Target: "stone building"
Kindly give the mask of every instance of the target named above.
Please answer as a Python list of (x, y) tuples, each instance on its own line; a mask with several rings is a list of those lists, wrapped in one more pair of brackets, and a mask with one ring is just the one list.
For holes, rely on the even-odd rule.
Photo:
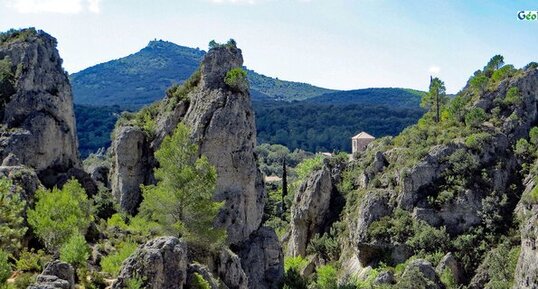
[(376, 138), (371, 135), (365, 132), (362, 132), (352, 137), (352, 154), (356, 154), (355, 153), (364, 151), (369, 143), (371, 143)]

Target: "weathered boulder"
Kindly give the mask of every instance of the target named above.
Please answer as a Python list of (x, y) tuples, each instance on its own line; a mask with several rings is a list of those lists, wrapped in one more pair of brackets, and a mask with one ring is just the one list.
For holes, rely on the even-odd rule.
[(151, 169), (149, 166), (149, 150), (147, 137), (146, 133), (137, 127), (131, 126), (117, 128), (119, 129), (115, 132), (116, 136), (111, 147), (112, 153), (111, 186), (113, 194), (118, 201), (122, 209), (132, 214), (135, 214), (142, 199), (140, 185), (149, 183)]
[(73, 267), (67, 263), (61, 262), (57, 260), (47, 264), (44, 270), (41, 274), (37, 276), (35, 284), (29, 286), (29, 289), (52, 289), (56, 288), (67, 289), (75, 289), (75, 273)]
[[(412, 261), (407, 265), (405, 270), (401, 277), (401, 280), (409, 280), (413, 284), (404, 283), (403, 285), (400, 281), (397, 285), (397, 288), (408, 289), (420, 288), (431, 289), (440, 289), (444, 287), (436, 273), (431, 263), (425, 260), (417, 259)], [(410, 285), (413, 287), (408, 287)]]
[(117, 280), (113, 283), (112, 288), (127, 288), (127, 280), (135, 278), (143, 281), (143, 288), (154, 289), (178, 289), (183, 288), (187, 278), (186, 272), (188, 263), (187, 258), (187, 245), (175, 237), (161, 237), (150, 241), (140, 247), (127, 259), (123, 262), (121, 270)]
[(70, 168), (82, 166), (79, 159), (74, 113), (72, 93), (67, 73), (62, 69), (62, 61), (56, 48), (57, 44), (56, 39), (42, 31), (36, 31), (32, 29), (26, 29), (15, 33), (24, 34), (24, 37), (12, 36), (0, 44), (0, 60), (6, 60), (10, 62), (14, 77), (12, 94), (5, 96), (0, 103), (0, 112), (2, 127), (0, 137), (0, 159), (5, 159), (8, 155), (13, 153), (20, 160), (20, 164), (28, 166), (36, 170), (41, 179), (45, 178), (50, 173), (67, 172)]
[(215, 166), (217, 171), (217, 186), (215, 198), (226, 202), (218, 218), (218, 223), (227, 228), (229, 241), (234, 244), (247, 239), (251, 233), (258, 229), (261, 223), (266, 196), (261, 173), (258, 169), (254, 152), (256, 141), (256, 129), (254, 115), (248, 90), (236, 91), (227, 86), (224, 81), (227, 72), (234, 68), (242, 68), (243, 61), (241, 50), (233, 46), (227, 45), (209, 50), (200, 67), (201, 79), (199, 86), (189, 95), (191, 102), (184, 119), (185, 124), (192, 129), (192, 138), (199, 146), (199, 153), (205, 155), (211, 164)]
[(248, 278), (248, 289), (279, 289), (284, 276), (283, 261), (283, 253), (277, 236), (273, 229), (266, 227), (262, 227), (252, 234), (249, 239), (242, 244), (239, 251), (242, 267)]
[(291, 233), (289, 245), (288, 244), (289, 255), (294, 256), (306, 256), (306, 247), (315, 234), (322, 233), (325, 228), (323, 226), (326, 222), (326, 216), (329, 210), (331, 197), (333, 190), (333, 185), (330, 172), (328, 167), (324, 167), (314, 173), (300, 186), (299, 190), (296, 194), (293, 203), (291, 211)]
[(219, 253), (217, 260), (217, 272), (219, 277), (228, 288), (233, 289), (244, 289), (248, 288), (248, 278), (241, 265), (241, 261), (239, 257), (229, 249), (222, 249)]
[(454, 255), (450, 252), (443, 257), (435, 269), (438, 275), (438, 276), (442, 276), (443, 273), (447, 270), (449, 270), (457, 283), (459, 284), (463, 282), (464, 280), (464, 275), (462, 270)]

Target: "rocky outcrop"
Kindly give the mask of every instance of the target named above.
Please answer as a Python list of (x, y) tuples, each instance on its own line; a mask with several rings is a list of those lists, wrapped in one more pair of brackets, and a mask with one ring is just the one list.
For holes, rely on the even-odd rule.
[(127, 288), (127, 282), (131, 279), (137, 279), (143, 282), (142, 288), (155, 289), (182, 289), (187, 279), (187, 245), (175, 237), (161, 237), (156, 239), (152, 240), (141, 246), (127, 259), (123, 262), (120, 274), (112, 286), (113, 289)]
[(191, 103), (183, 121), (192, 129), (192, 138), (199, 146), (199, 153), (205, 155), (211, 164), (215, 166), (217, 171), (217, 187), (215, 195), (216, 200), (226, 201), (217, 222), (227, 228), (228, 238), (231, 243), (237, 243), (247, 239), (260, 226), (266, 199), (266, 194), (261, 173), (257, 167), (254, 149), (256, 142), (256, 130), (254, 116), (248, 90), (232, 90), (224, 81), (227, 72), (234, 68), (242, 68), (243, 60), (240, 50), (233, 46), (228, 45), (209, 50), (200, 67), (201, 79), (198, 87), (190, 95)]
[(328, 231), (332, 223), (338, 218), (343, 205), (342, 198), (337, 189), (343, 167), (330, 165), (328, 159), (320, 170), (313, 172), (301, 186), (295, 196), (291, 210), (291, 231), (290, 240), (288, 246), (288, 254), (292, 256), (306, 256), (306, 248), (312, 238), (317, 234), (322, 234)]
[(239, 250), (239, 255), (241, 259), (242, 267), (248, 278), (248, 289), (279, 289), (284, 276), (283, 261), (283, 254), (281, 246), (277, 236), (273, 229), (266, 227), (262, 227), (250, 236), (249, 240), (244, 242)]
[(397, 283), (397, 288), (408, 289), (420, 288), (431, 289), (440, 289), (444, 287), (436, 273), (435, 270), (430, 262), (420, 259), (416, 259), (418, 260), (411, 261), (407, 266), (401, 278), (403, 280), (408, 280), (411, 282), (401, 283)]
[(239, 257), (229, 249), (222, 249), (219, 254), (217, 261), (217, 266), (216, 270), (219, 277), (228, 288), (233, 289), (244, 289), (248, 288), (248, 278), (241, 265), (241, 261)]
[(56, 185), (45, 182), (49, 174), (64, 173), (74, 167), (80, 168), (81, 166), (77, 149), (77, 142), (72, 93), (67, 74), (62, 68), (62, 61), (56, 48), (57, 40), (44, 32), (28, 29), (17, 32), (0, 44), (0, 60), (8, 61), (11, 65), (13, 93), (9, 95), (3, 95), (0, 107), (0, 113), (2, 126), (0, 136), (0, 159), (4, 159), (10, 154), (16, 156), (22, 164), (34, 169), (47, 186)]
[(112, 192), (122, 209), (131, 214), (135, 214), (142, 199), (140, 185), (149, 183), (151, 169), (149, 165), (150, 151), (149, 151), (147, 135), (142, 129), (132, 126), (118, 128), (115, 132), (116, 136), (111, 146), (112, 154), (111, 186)]
[(445, 271), (449, 270), (457, 284), (461, 284), (464, 280), (464, 276), (460, 266), (454, 255), (450, 252), (443, 257), (435, 269), (438, 275), (438, 276), (442, 276)]
[(54, 261), (49, 263), (41, 274), (36, 277), (36, 283), (28, 287), (30, 289), (75, 289), (75, 277), (74, 268), (70, 265), (66, 263), (58, 261)]
[(534, 213), (535, 214), (523, 223), (521, 229), (521, 250), (518, 261), (514, 277), (514, 288), (527, 289), (534, 289), (538, 288), (538, 244), (538, 207)]

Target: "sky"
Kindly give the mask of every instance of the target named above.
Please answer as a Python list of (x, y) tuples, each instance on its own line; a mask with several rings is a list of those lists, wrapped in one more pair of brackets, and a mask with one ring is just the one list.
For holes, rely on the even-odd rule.
[(494, 54), (503, 54), (506, 63), (521, 67), (532, 61), (538, 61), (538, 21), (522, 21), (517, 18), (518, 11), (538, 11), (538, 1), (468, 0), (270, 0), (0, 0), (0, 32), (12, 28), (33, 27), (44, 30), (58, 39), (58, 47), (67, 71), (72, 73), (97, 64), (129, 55), (145, 47), (150, 40), (161, 39), (181, 45), (207, 50), (208, 41), (226, 42), (230, 38), (235, 39), (242, 50), (246, 66), (260, 73), (281, 79), (303, 82), (334, 89), (353, 89), (373, 87), (401, 87), (427, 90), (430, 74), (444, 79), (449, 94), (460, 90), (475, 70), (482, 68)]

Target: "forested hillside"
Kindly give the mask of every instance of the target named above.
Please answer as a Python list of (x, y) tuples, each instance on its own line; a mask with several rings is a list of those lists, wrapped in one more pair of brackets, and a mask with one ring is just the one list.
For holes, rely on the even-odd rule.
[[(285, 145), (292, 149), (298, 148), (310, 151), (350, 151), (349, 138), (359, 131), (365, 130), (376, 136), (395, 135), (418, 119), (422, 113), (419, 107), (421, 92), (407, 89), (395, 88), (374, 88), (345, 91), (336, 91), (301, 83), (281, 80), (263, 75), (251, 70), (246, 69), (255, 111), (259, 143), (276, 143)], [(166, 89), (175, 83), (182, 83), (196, 70), (205, 52), (201, 50), (180, 46), (170, 42), (160, 40), (150, 42), (147, 46), (137, 53), (88, 68), (70, 76), (75, 98), (75, 110), (81, 154), (86, 156), (102, 147), (110, 146), (110, 134), (118, 117), (122, 111), (133, 111), (163, 98)]]

